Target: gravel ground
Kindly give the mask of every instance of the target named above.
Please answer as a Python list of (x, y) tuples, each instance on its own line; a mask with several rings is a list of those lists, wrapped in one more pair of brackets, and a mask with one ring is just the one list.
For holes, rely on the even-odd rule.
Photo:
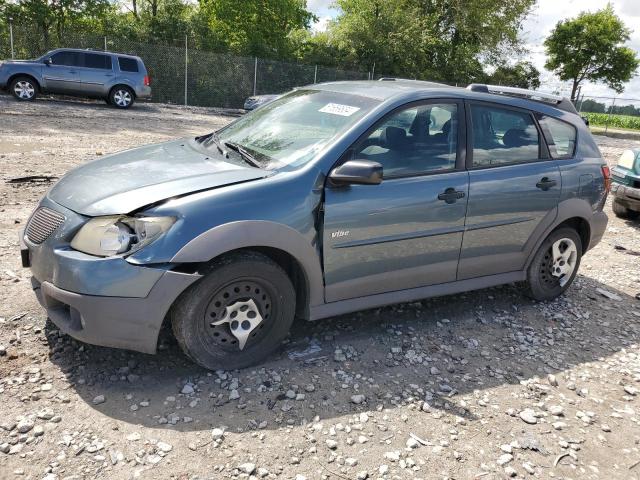
[[(314, 323), (296, 322), (288, 343), (261, 366), (240, 371), (207, 372), (186, 360), (170, 337), (163, 338), (159, 355), (152, 356), (81, 344), (60, 333), (47, 319), (30, 290), (29, 271), (20, 267), (17, 235), (50, 182), (7, 183), (12, 179), (33, 175), (58, 177), (72, 167), (100, 155), (156, 141), (207, 132), (231, 120), (229, 112), (143, 104), (123, 113), (97, 103), (44, 100), (22, 105), (0, 95), (0, 468), (0, 478), (64, 479), (195, 478), (361, 479), (510, 478), (630, 479), (640, 477), (640, 259), (640, 224), (616, 219), (607, 206), (611, 221), (603, 241), (584, 258), (580, 273), (568, 294), (551, 303), (536, 303), (523, 296), (518, 286), (508, 286), (383, 308)], [(608, 162), (614, 164), (622, 149), (638, 142), (597, 137)]]

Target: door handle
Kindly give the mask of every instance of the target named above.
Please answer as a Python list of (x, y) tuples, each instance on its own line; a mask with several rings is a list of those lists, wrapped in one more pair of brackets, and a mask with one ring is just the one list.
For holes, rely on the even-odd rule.
[(458, 199), (464, 198), (466, 192), (460, 191), (456, 191), (455, 188), (449, 187), (444, 192), (439, 194), (438, 197), (439, 200), (442, 200), (449, 204), (455, 203)]
[(543, 177), (537, 184), (536, 182), (536, 187), (542, 189), (540, 190), (546, 191), (557, 184), (557, 181), (549, 179), (548, 177)]

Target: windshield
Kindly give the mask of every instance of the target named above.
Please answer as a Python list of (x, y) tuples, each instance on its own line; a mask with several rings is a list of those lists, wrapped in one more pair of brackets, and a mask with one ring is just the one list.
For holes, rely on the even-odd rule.
[[(332, 140), (347, 129), (379, 103), (373, 99), (352, 95), (316, 90), (297, 90), (259, 108), (218, 131), (218, 139), (221, 146), (236, 147), (228, 149), (238, 152), (237, 146), (252, 156), (261, 168), (271, 169), (301, 166), (309, 161)], [(217, 148), (210, 144), (208, 148)]]

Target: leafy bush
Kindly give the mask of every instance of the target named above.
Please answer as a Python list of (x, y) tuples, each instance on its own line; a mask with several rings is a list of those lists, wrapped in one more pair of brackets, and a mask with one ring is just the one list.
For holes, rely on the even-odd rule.
[(610, 115), (603, 113), (591, 113), (583, 112), (580, 114), (585, 116), (589, 119), (590, 125), (599, 126), (607, 126), (614, 128), (623, 128), (627, 129), (640, 130), (640, 117), (635, 116), (614, 114)]

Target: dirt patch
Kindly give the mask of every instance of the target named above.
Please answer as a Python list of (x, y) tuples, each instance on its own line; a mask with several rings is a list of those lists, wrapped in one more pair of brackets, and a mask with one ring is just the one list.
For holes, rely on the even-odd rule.
[[(46, 318), (30, 290), (29, 271), (20, 267), (18, 233), (51, 181), (7, 182), (12, 179), (36, 175), (58, 178), (71, 168), (98, 156), (153, 142), (209, 132), (234, 118), (218, 110), (143, 104), (123, 113), (98, 103), (45, 100), (23, 105), (0, 95), (0, 411), (0, 478), (172, 478), (395, 479), (536, 477), (626, 479), (640, 476), (640, 428), (638, 424), (640, 284), (640, 224), (616, 219), (607, 205), (610, 223), (603, 241), (584, 258), (579, 277), (565, 296), (551, 303), (532, 303), (515, 285), (367, 311), (311, 324), (296, 322), (289, 343), (259, 367), (233, 372), (208, 372), (188, 362), (170, 338), (163, 340), (160, 354), (153, 356), (84, 345), (58, 332)], [(614, 164), (622, 150), (640, 142), (600, 137), (596, 139), (610, 164)]]

